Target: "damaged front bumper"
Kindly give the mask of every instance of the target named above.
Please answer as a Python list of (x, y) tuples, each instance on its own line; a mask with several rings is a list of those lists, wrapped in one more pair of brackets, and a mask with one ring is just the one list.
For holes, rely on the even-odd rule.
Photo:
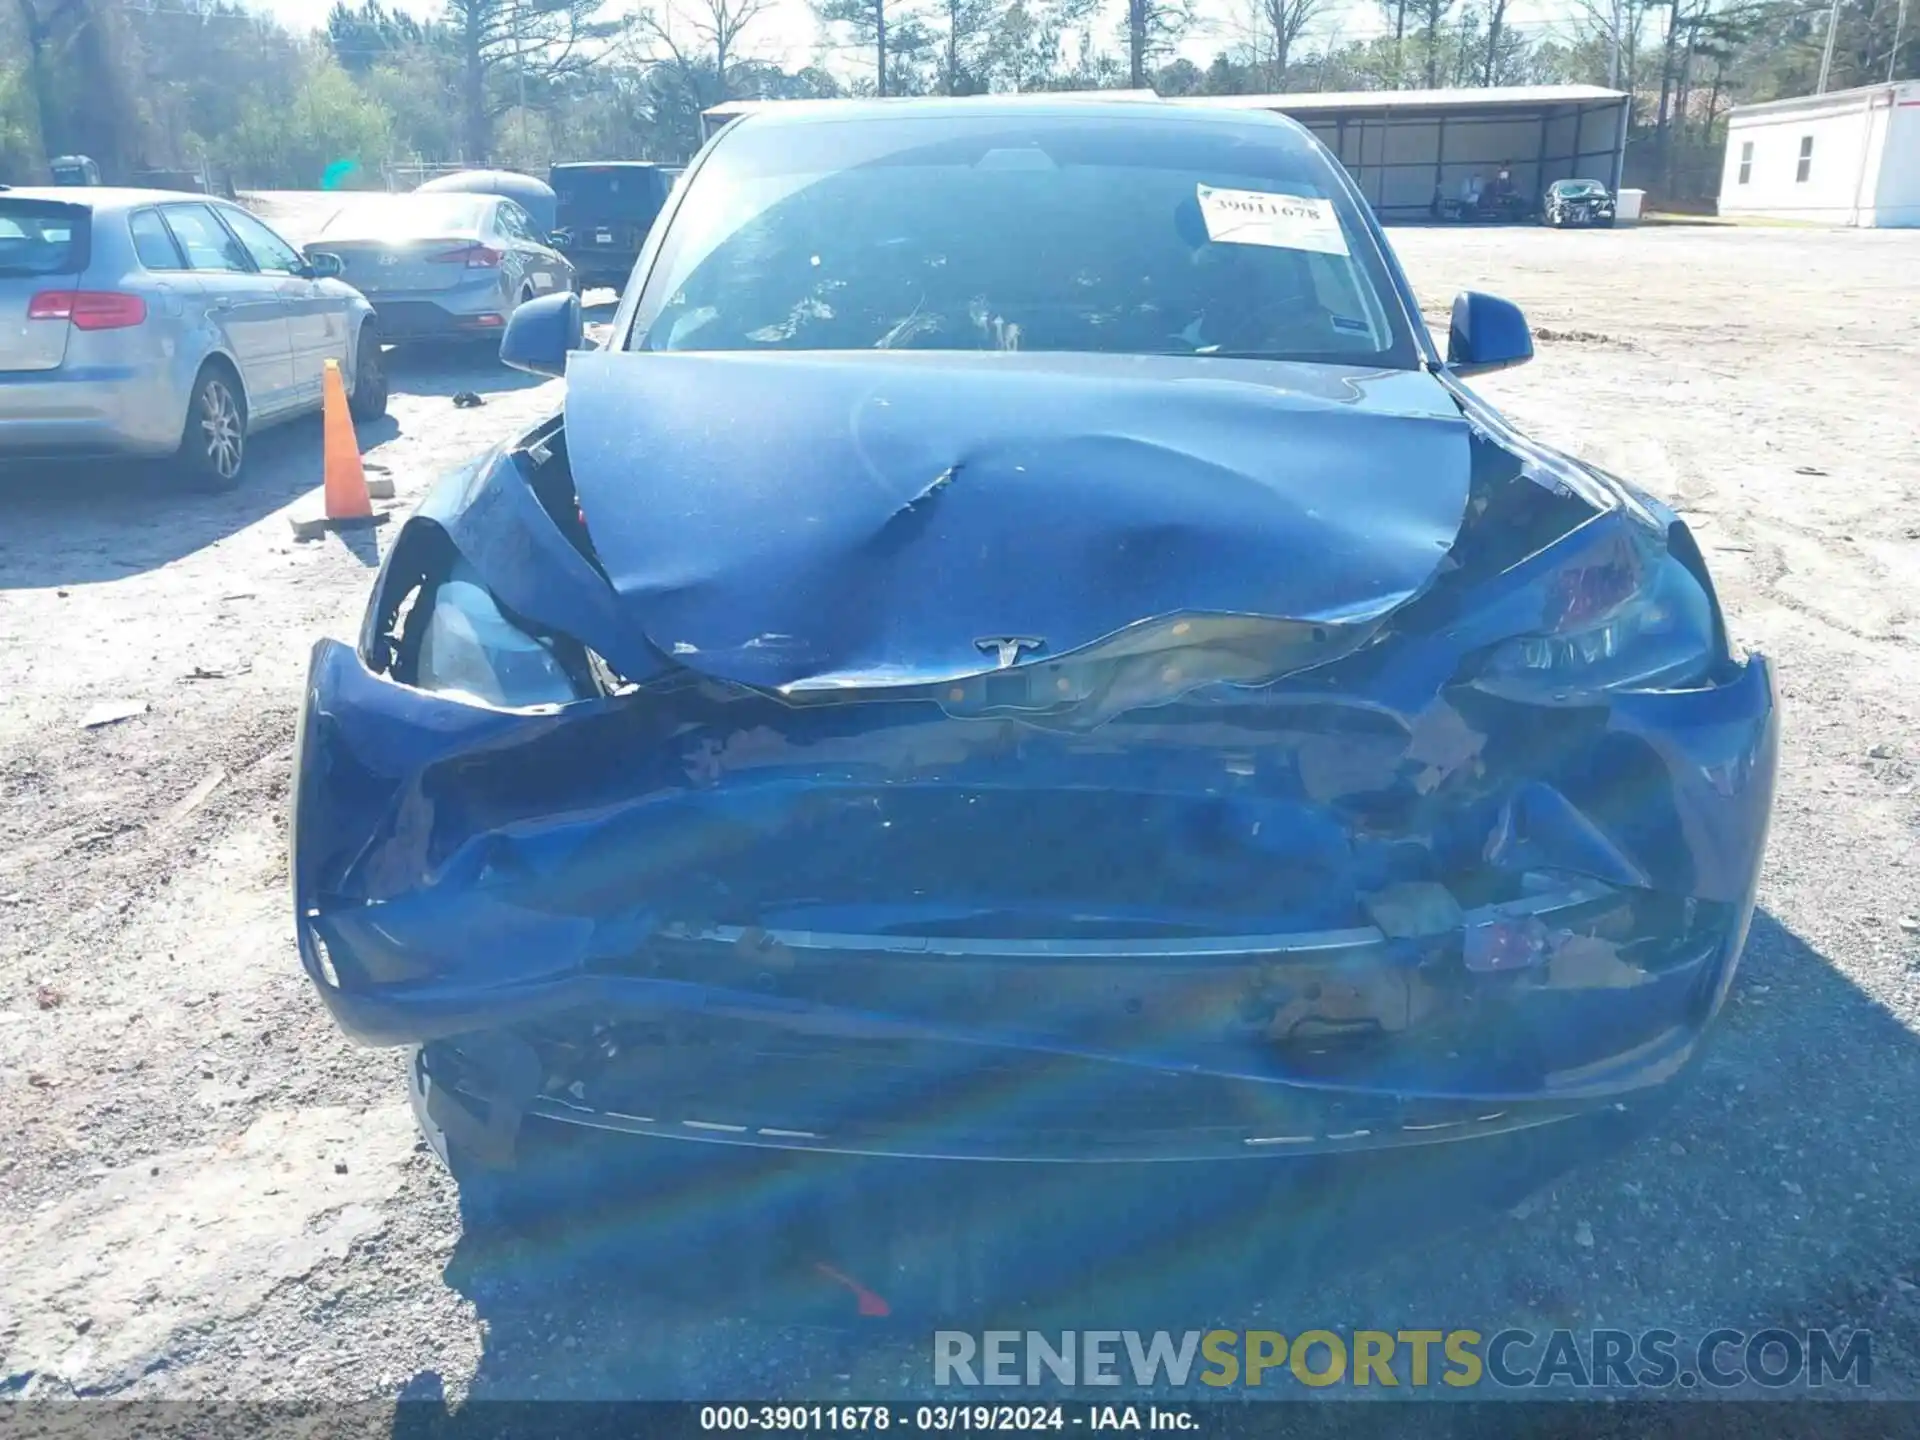
[(1748, 925), (1773, 788), (1777, 721), (1766, 661), (1730, 664), (1697, 689), (1614, 694), (1604, 705), (1524, 707), (1483, 697), (1394, 705), (1404, 674), (1376, 667), (1368, 689), (1213, 686), (1086, 731), (1053, 731), (924, 699), (802, 704), (707, 681), (534, 712), (489, 709), (429, 695), (372, 672), (350, 648), (323, 641), (312, 661), (299, 745), (293, 863), (302, 962), (342, 1028), (364, 1043), (419, 1045), (414, 1082), (432, 1122), (472, 1151), (505, 1162), (524, 1116), (692, 1141), (888, 1156), (1043, 1161), (1243, 1158), (1455, 1140), (1549, 1123), (1658, 1089), (1684, 1070), (1726, 993)]

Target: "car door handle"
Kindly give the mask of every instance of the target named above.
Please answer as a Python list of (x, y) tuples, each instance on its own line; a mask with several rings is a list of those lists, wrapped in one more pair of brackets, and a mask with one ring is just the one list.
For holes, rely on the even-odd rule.
[(213, 300), (210, 308), (215, 311), (230, 311), (234, 306), (234, 302), (231, 297), (222, 296)]

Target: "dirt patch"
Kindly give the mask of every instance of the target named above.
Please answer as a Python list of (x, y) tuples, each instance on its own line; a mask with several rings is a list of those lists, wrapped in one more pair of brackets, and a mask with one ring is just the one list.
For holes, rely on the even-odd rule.
[(1634, 348), (1631, 343), (1601, 332), (1573, 329), (1557, 329), (1546, 327), (1537, 327), (1532, 330), (1533, 339), (1549, 343), (1566, 343), (1604, 345), (1630, 349)]

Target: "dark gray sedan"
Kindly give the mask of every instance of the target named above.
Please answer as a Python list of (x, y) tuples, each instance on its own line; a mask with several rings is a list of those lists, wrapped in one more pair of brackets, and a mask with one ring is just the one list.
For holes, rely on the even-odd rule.
[(573, 266), (545, 240), (521, 205), (503, 197), (458, 192), (354, 197), (330, 217), (306, 246), (308, 257), (338, 256), (343, 276), (371, 300), (388, 340), (481, 339), (497, 342), (512, 311), (530, 298), (575, 289)]

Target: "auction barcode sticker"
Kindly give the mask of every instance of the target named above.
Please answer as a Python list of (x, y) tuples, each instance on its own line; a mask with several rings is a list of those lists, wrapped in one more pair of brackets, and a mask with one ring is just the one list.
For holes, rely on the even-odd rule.
[(1197, 198), (1210, 241), (1218, 243), (1246, 244), (1345, 256), (1351, 252), (1330, 199), (1211, 187), (1203, 184), (1197, 186)]

